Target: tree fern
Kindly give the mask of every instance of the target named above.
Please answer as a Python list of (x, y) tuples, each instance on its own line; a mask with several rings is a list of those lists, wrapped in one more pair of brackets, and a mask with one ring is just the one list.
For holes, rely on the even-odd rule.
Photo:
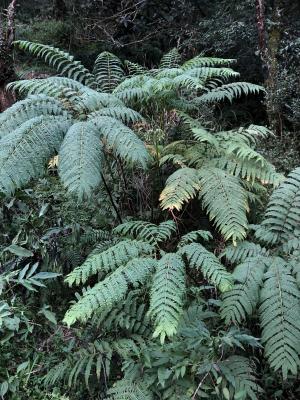
[(225, 267), (223, 266), (215, 255), (207, 250), (201, 244), (195, 243), (191, 243), (180, 248), (179, 252), (187, 257), (188, 262), (190, 267), (193, 268), (199, 269), (207, 280), (211, 283), (215, 285), (219, 288), (221, 292), (226, 292), (232, 288), (232, 278), (230, 273), (226, 271)]
[(185, 290), (185, 279), (184, 264), (181, 258), (176, 254), (169, 253), (165, 255), (158, 261), (153, 279), (153, 283), (150, 296), (150, 306), (149, 311), (150, 315), (154, 320), (155, 330), (153, 336), (156, 337), (160, 337), (161, 343), (164, 343), (166, 336), (171, 337), (176, 333), (179, 320), (182, 312), (183, 302), (183, 297)]
[(299, 316), (300, 314), (300, 293), (295, 280), (291, 274), (289, 266), (285, 264), (284, 259), (276, 258), (273, 264), (268, 270), (265, 277), (265, 282), (261, 294), (261, 304), (259, 310), (262, 329), (262, 341), (265, 346), (265, 354), (268, 359), (271, 366), (276, 370), (281, 370), (284, 379), (286, 379), (289, 372), (296, 374), (300, 364), (299, 356), (300, 352), (299, 348), (300, 326)]
[(96, 59), (93, 72), (97, 81), (98, 85), (99, 91), (106, 92), (112, 92), (115, 87), (123, 80), (124, 74), (122, 63), (118, 57), (111, 53), (105, 51), (105, 52), (100, 53)]

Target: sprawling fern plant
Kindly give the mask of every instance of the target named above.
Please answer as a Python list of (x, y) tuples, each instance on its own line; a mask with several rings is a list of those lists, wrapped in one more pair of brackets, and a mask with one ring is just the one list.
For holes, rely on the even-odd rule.
[(128, 165), (138, 165), (145, 168), (148, 158), (148, 154), (144, 144), (126, 124), (142, 120), (141, 115), (128, 108), (118, 99), (112, 95), (98, 92), (76, 81), (66, 78), (55, 77), (41, 80), (18, 81), (10, 86), (30, 94), (26, 99), (18, 102), (0, 115), (0, 191), (9, 194), (26, 184), (30, 179), (41, 175), (47, 162), (58, 152), (59, 166), (59, 175), (65, 187), (81, 199), (89, 196), (99, 185), (103, 176), (103, 153), (111, 153)]
[(231, 246), (225, 249), (223, 256), (230, 262), (236, 265), (233, 275), (236, 282), (232, 290), (224, 295), (221, 309), (221, 313), (227, 323), (239, 324), (252, 315), (258, 312), (262, 334), (262, 340), (265, 350), (265, 354), (272, 368), (280, 370), (285, 380), (290, 373), (296, 375), (300, 365), (300, 293), (299, 289), (300, 241), (300, 168), (296, 168), (274, 192), (271, 197), (263, 221), (260, 226), (255, 226), (255, 237), (264, 247), (259, 244), (245, 241), (235, 247)]
[(188, 127), (190, 134), (190, 139), (173, 142), (165, 147), (160, 158), (160, 164), (171, 163), (179, 167), (166, 181), (166, 185), (160, 196), (161, 205), (163, 209), (174, 210), (181, 210), (183, 204), (196, 197), (200, 199), (203, 207), (226, 240), (232, 239), (234, 243), (246, 237), (248, 227), (247, 214), (249, 203), (257, 199), (259, 193), (264, 192), (264, 185), (268, 184), (277, 186), (282, 179), (281, 175), (277, 173), (274, 168), (264, 157), (254, 150), (255, 145), (258, 139), (267, 137), (270, 133), (267, 129), (261, 126), (252, 125), (247, 128), (241, 128), (234, 130), (214, 133), (205, 129), (195, 120), (183, 115), (183, 120)]
[(186, 289), (186, 269), (199, 270), (207, 281), (219, 288), (221, 292), (225, 292), (231, 288), (231, 275), (219, 261), (216, 256), (199, 243), (189, 243), (190, 238), (194, 239), (193, 235), (183, 238), (177, 250), (171, 253), (166, 253), (163, 249), (164, 243), (169, 240), (176, 227), (173, 221), (164, 222), (159, 225), (138, 221), (125, 223), (115, 228), (114, 233), (120, 235), (118, 242), (107, 249), (91, 255), (82, 265), (76, 268), (67, 276), (66, 281), (69, 285), (86, 283), (91, 276), (98, 274), (103, 277), (98, 283), (84, 292), (79, 300), (67, 312), (64, 320), (69, 325), (74, 324), (77, 320), (86, 321), (96, 312), (106, 312), (111, 310), (124, 299), (130, 288), (145, 285), (149, 287), (150, 298), (149, 313), (152, 319), (154, 327), (153, 337), (159, 337), (163, 344), (166, 337), (172, 337), (177, 331), (179, 320), (183, 310), (184, 300)]

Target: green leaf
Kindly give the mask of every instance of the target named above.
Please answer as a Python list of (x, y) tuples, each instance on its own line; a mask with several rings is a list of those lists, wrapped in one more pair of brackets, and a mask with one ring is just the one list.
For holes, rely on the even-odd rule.
[(16, 255), (20, 257), (31, 257), (33, 256), (33, 252), (26, 249), (22, 247), (15, 244), (12, 244), (4, 249), (4, 251), (8, 251), (11, 253)]

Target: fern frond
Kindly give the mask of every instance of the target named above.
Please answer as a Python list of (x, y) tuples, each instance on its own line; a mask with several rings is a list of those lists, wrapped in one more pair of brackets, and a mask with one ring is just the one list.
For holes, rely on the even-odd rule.
[(64, 322), (69, 326), (73, 324), (78, 320), (85, 321), (90, 318), (96, 310), (99, 314), (103, 311), (110, 311), (115, 304), (117, 304), (125, 298), (129, 284), (130, 284), (136, 287), (140, 284), (144, 283), (147, 278), (154, 268), (156, 260), (152, 258), (136, 258), (129, 261), (124, 267), (124, 265), (118, 268), (110, 275), (90, 289), (87, 289), (77, 303), (72, 305), (67, 312), (64, 318)]
[(126, 379), (121, 380), (116, 382), (114, 386), (108, 390), (108, 397), (104, 400), (153, 400), (153, 395), (151, 391), (147, 389), (146, 385), (144, 385), (142, 381), (136, 383)]
[(54, 68), (60, 73), (67, 76), (69, 78), (76, 80), (85, 84), (89, 86), (95, 85), (94, 77), (79, 61), (75, 61), (73, 56), (57, 48), (43, 44), (26, 41), (17, 41), (13, 43), (19, 48), (31, 54), (47, 63), (49, 66)]
[(74, 194), (81, 200), (88, 198), (96, 187), (100, 185), (101, 177), (102, 147), (98, 133), (95, 126), (91, 123), (87, 122), (77, 122), (68, 131), (64, 139), (59, 152), (59, 174), (63, 184), (67, 188), (69, 192)]
[(163, 222), (159, 225), (144, 221), (130, 221), (117, 226), (113, 231), (115, 233), (126, 236), (127, 235), (140, 240), (148, 242), (153, 245), (165, 241), (170, 238), (171, 234), (176, 230), (176, 227), (174, 221), (169, 221)]
[(183, 168), (187, 166), (187, 161), (182, 155), (176, 154), (166, 154), (165, 156), (161, 157), (159, 161), (159, 165), (161, 166), (169, 162), (173, 163), (174, 165), (178, 165)]
[(239, 240), (245, 238), (248, 225), (246, 214), (248, 208), (246, 192), (239, 182), (239, 179), (226, 173), (226, 172), (216, 168), (204, 168), (199, 171), (201, 191), (200, 194), (203, 205), (207, 210), (210, 219), (214, 221), (216, 225), (226, 240), (232, 239), (234, 243)]
[(205, 249), (201, 244), (197, 243), (192, 243), (184, 246), (179, 249), (179, 253), (186, 256), (188, 261), (191, 268), (195, 268), (200, 270), (205, 278), (211, 283), (217, 286), (221, 292), (225, 292), (231, 289), (232, 285), (232, 276), (220, 262), (218, 258), (212, 253)]
[(161, 207), (165, 210), (166, 209), (174, 209), (180, 210), (183, 204), (188, 201), (195, 197), (197, 193), (200, 189), (200, 181), (197, 169), (188, 168), (182, 168), (173, 173), (166, 181), (166, 185), (161, 194), (159, 199), (161, 203)]
[(226, 324), (232, 323), (241, 323), (247, 316), (252, 315), (258, 303), (260, 290), (263, 283), (264, 274), (268, 260), (262, 256), (253, 256), (255, 257), (250, 257), (236, 267), (233, 273), (233, 277), (236, 282), (230, 291), (229, 291), (223, 295), (221, 310), (221, 317), (225, 319)]
[(99, 272), (107, 272), (112, 271), (128, 262), (131, 258), (136, 258), (142, 254), (151, 254), (153, 250), (153, 246), (146, 242), (134, 240), (124, 240), (102, 252), (91, 256), (80, 266), (76, 268), (69, 274), (65, 280), (71, 287), (74, 283), (77, 285), (81, 283), (85, 283), (90, 276)]
[(249, 398), (253, 400), (258, 400), (258, 395), (264, 391), (261, 388), (258, 384), (253, 367), (249, 359), (241, 356), (234, 355), (229, 357), (225, 360), (218, 363), (213, 367), (219, 370), (226, 380), (229, 387), (231, 386), (234, 392), (236, 398), (244, 399)]
[(139, 75), (143, 75), (143, 74), (147, 73), (147, 69), (143, 66), (139, 65), (141, 64), (130, 62), (132, 61), (125, 60), (124, 64), (126, 67), (129, 73), (129, 76)]
[(68, 117), (68, 113), (63, 107), (61, 103), (53, 98), (43, 95), (37, 95), (33, 96), (30, 96), (24, 100), (20, 101), (16, 103), (5, 111), (0, 114), (0, 138), (8, 134), (19, 127), (23, 123), (35, 117), (42, 115), (60, 115)]
[(280, 369), (285, 380), (289, 372), (296, 375), (300, 364), (299, 356), (300, 352), (299, 346), (300, 330), (300, 293), (295, 280), (291, 274), (290, 266), (286, 265), (283, 259), (277, 258), (269, 269), (265, 275), (265, 282), (261, 293), (260, 300), (261, 304), (259, 310), (262, 330), (262, 342), (265, 347), (265, 354), (268, 359), (271, 366), (276, 371)]
[(195, 230), (197, 231), (192, 231), (182, 236), (179, 243), (179, 247), (181, 247), (185, 245), (190, 243), (195, 242), (200, 239), (205, 240), (203, 241), (208, 241), (212, 239), (214, 239), (213, 238), (212, 234), (208, 231), (204, 230)]
[(161, 343), (164, 343), (166, 336), (171, 337), (176, 333), (180, 317), (182, 313), (183, 301), (183, 296), (185, 292), (185, 267), (181, 257), (177, 254), (170, 253), (166, 254), (158, 261), (155, 274), (154, 274), (150, 297), (150, 303), (149, 314), (154, 320), (155, 329), (153, 337), (160, 337)]
[(160, 62), (159, 67), (160, 69), (173, 68), (174, 68), (180, 65), (179, 64), (181, 57), (176, 47), (170, 50), (170, 51), (163, 55), (163, 56)]
[(273, 192), (269, 201), (265, 215), (265, 218), (261, 225), (264, 231), (264, 235), (260, 235), (259, 232), (255, 235), (259, 238), (265, 237), (266, 241), (270, 240), (265, 236), (268, 234), (276, 240), (282, 240), (280, 241), (288, 240), (290, 235), (292, 235), (295, 229), (299, 229), (300, 213), (300, 166), (291, 172), (280, 186)]
[(226, 66), (231, 64), (237, 60), (233, 59), (225, 59), (213, 57), (209, 57), (197, 56), (185, 62), (182, 66), (183, 69), (191, 69), (201, 67), (211, 67), (218, 66), (220, 67), (225, 65)]
[(105, 140), (107, 145), (119, 156), (126, 162), (130, 164), (138, 164), (145, 168), (149, 160), (149, 155), (145, 145), (130, 128), (126, 127), (122, 122), (110, 117), (103, 117), (105, 116), (89, 119), (99, 130), (100, 134)]
[(106, 92), (112, 92), (114, 88), (118, 86), (118, 85), (122, 80), (124, 76), (124, 72), (121, 60), (113, 54), (105, 51), (98, 55), (97, 59), (96, 59), (93, 72), (96, 78), (99, 87), (99, 91)]
[(15, 189), (20, 188), (31, 179), (40, 176), (44, 169), (45, 164), (58, 148), (65, 133), (68, 129), (71, 121), (62, 116), (41, 116), (29, 120), (21, 125), (18, 129), (3, 137), (0, 141), (0, 191), (9, 194), (13, 193)]
[(234, 245), (227, 246), (220, 256), (221, 257), (225, 257), (227, 261), (234, 264), (237, 263), (244, 262), (247, 258), (251, 257), (251, 258), (259, 256), (267, 256), (270, 254), (266, 248), (262, 247), (258, 244), (253, 243), (246, 240), (238, 243), (235, 247)]
[(112, 117), (119, 120), (125, 124), (130, 124), (144, 121), (144, 119), (140, 113), (124, 106), (117, 106), (113, 107), (107, 107), (94, 112), (88, 117), (91, 119), (96, 118), (99, 116), (105, 116)]
[(264, 90), (264, 88), (258, 85), (246, 82), (235, 82), (233, 83), (229, 83), (213, 89), (197, 98), (193, 99), (193, 102), (197, 104), (205, 103), (220, 102), (228, 99), (231, 103), (235, 99), (239, 98), (243, 95), (253, 94), (257, 94)]

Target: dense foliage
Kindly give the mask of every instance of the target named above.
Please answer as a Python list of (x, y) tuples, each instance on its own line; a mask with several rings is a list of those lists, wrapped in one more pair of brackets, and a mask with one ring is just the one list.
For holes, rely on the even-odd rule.
[[(300, 168), (297, 106), (300, 97), (294, 92), (298, 77), (294, 69), (298, 64), (297, 23), (282, 33), (286, 17), (276, 13), (279, 8), (286, 9), (286, 2), (257, 2), (256, 7), (250, 2), (205, 2), (200, 6), (194, 1), (166, 2), (104, 2), (55, 0), (52, 5), (38, 0), (9, 6), (23, 11), (16, 24), (14, 79), (5, 79), (5, 89), (9, 98), (18, 100), (0, 114), (0, 397), (6, 400), (72, 400), (91, 399), (114, 400), (188, 400), (205, 399), (246, 400), (299, 398), (300, 350)], [(85, 51), (72, 42), (77, 35), (86, 45)], [(274, 18), (266, 28), (263, 23), (267, 16)], [(38, 15), (31, 28), (29, 22), (35, 11)], [(54, 19), (45, 18), (50, 9)], [(76, 57), (69, 53), (66, 48), (74, 49)], [(257, 44), (257, 56), (250, 53)], [(7, 21), (15, 22), (8, 12)]]

